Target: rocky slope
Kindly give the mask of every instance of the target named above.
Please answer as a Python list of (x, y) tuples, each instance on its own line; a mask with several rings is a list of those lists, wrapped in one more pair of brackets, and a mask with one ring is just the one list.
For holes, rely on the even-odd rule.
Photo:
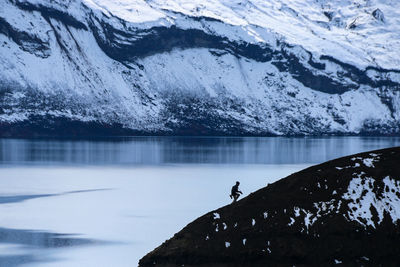
[(400, 134), (400, 62), (399, 58), (400, 22), (400, 2), (383, 0), (340, 1), (334, 5), (329, 0), (267, 0), (226, 1), (222, 0), (178, 0), (168, 1), (146, 0), (2, 0), (0, 6), (0, 136), (45, 135), (124, 134), (128, 133), (155, 134), (293, 135), (302, 134)]
[(328, 266), (342, 263), (343, 266), (397, 266), (400, 260), (400, 175), (400, 147), (369, 152), (338, 159), (314, 166), (289, 176), (255, 192), (234, 204), (226, 206), (205, 215), (191, 223), (169, 240), (141, 259), (140, 266)]

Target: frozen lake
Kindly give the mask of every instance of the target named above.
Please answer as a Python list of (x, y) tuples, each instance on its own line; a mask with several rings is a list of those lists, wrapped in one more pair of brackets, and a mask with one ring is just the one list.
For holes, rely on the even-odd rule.
[(236, 180), (241, 181), (241, 189), (245, 195), (305, 167), (338, 157), (364, 151), (400, 145), (400, 138), (350, 137), (315, 138), (221, 138), (141, 137), (137, 138), (121, 138), (85, 141), (79, 140), (24, 140), (0, 139), (0, 266), (136, 266), (139, 259), (171, 236), (191, 221), (209, 211), (230, 203), (229, 194), (230, 188)]

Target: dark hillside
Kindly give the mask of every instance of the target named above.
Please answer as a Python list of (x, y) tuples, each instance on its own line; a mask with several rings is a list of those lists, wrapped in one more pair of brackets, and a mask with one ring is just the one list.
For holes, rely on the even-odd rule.
[(141, 259), (140, 266), (292, 266), (327, 266), (341, 263), (346, 266), (399, 266), (400, 259), (400, 147), (344, 157), (311, 167), (287, 177), (255, 192), (235, 204), (226, 206), (202, 216), (188, 225), (169, 240)]

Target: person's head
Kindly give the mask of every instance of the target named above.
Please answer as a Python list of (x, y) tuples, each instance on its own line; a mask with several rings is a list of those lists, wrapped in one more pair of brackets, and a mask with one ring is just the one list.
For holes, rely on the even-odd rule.
[(240, 182), (238, 181), (236, 181), (236, 185), (240, 185)]

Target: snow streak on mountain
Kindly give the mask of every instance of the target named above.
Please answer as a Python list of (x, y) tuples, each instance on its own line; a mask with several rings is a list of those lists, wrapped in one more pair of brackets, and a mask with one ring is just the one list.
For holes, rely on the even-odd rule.
[(0, 7), (0, 136), (43, 135), (123, 134), (130, 133), (157, 134), (291, 135), (304, 134), (400, 134), (400, 2), (396, 0), (342, 0), (338, 1), (318, 0), (201, 0), (10, 0), (1, 0)]

